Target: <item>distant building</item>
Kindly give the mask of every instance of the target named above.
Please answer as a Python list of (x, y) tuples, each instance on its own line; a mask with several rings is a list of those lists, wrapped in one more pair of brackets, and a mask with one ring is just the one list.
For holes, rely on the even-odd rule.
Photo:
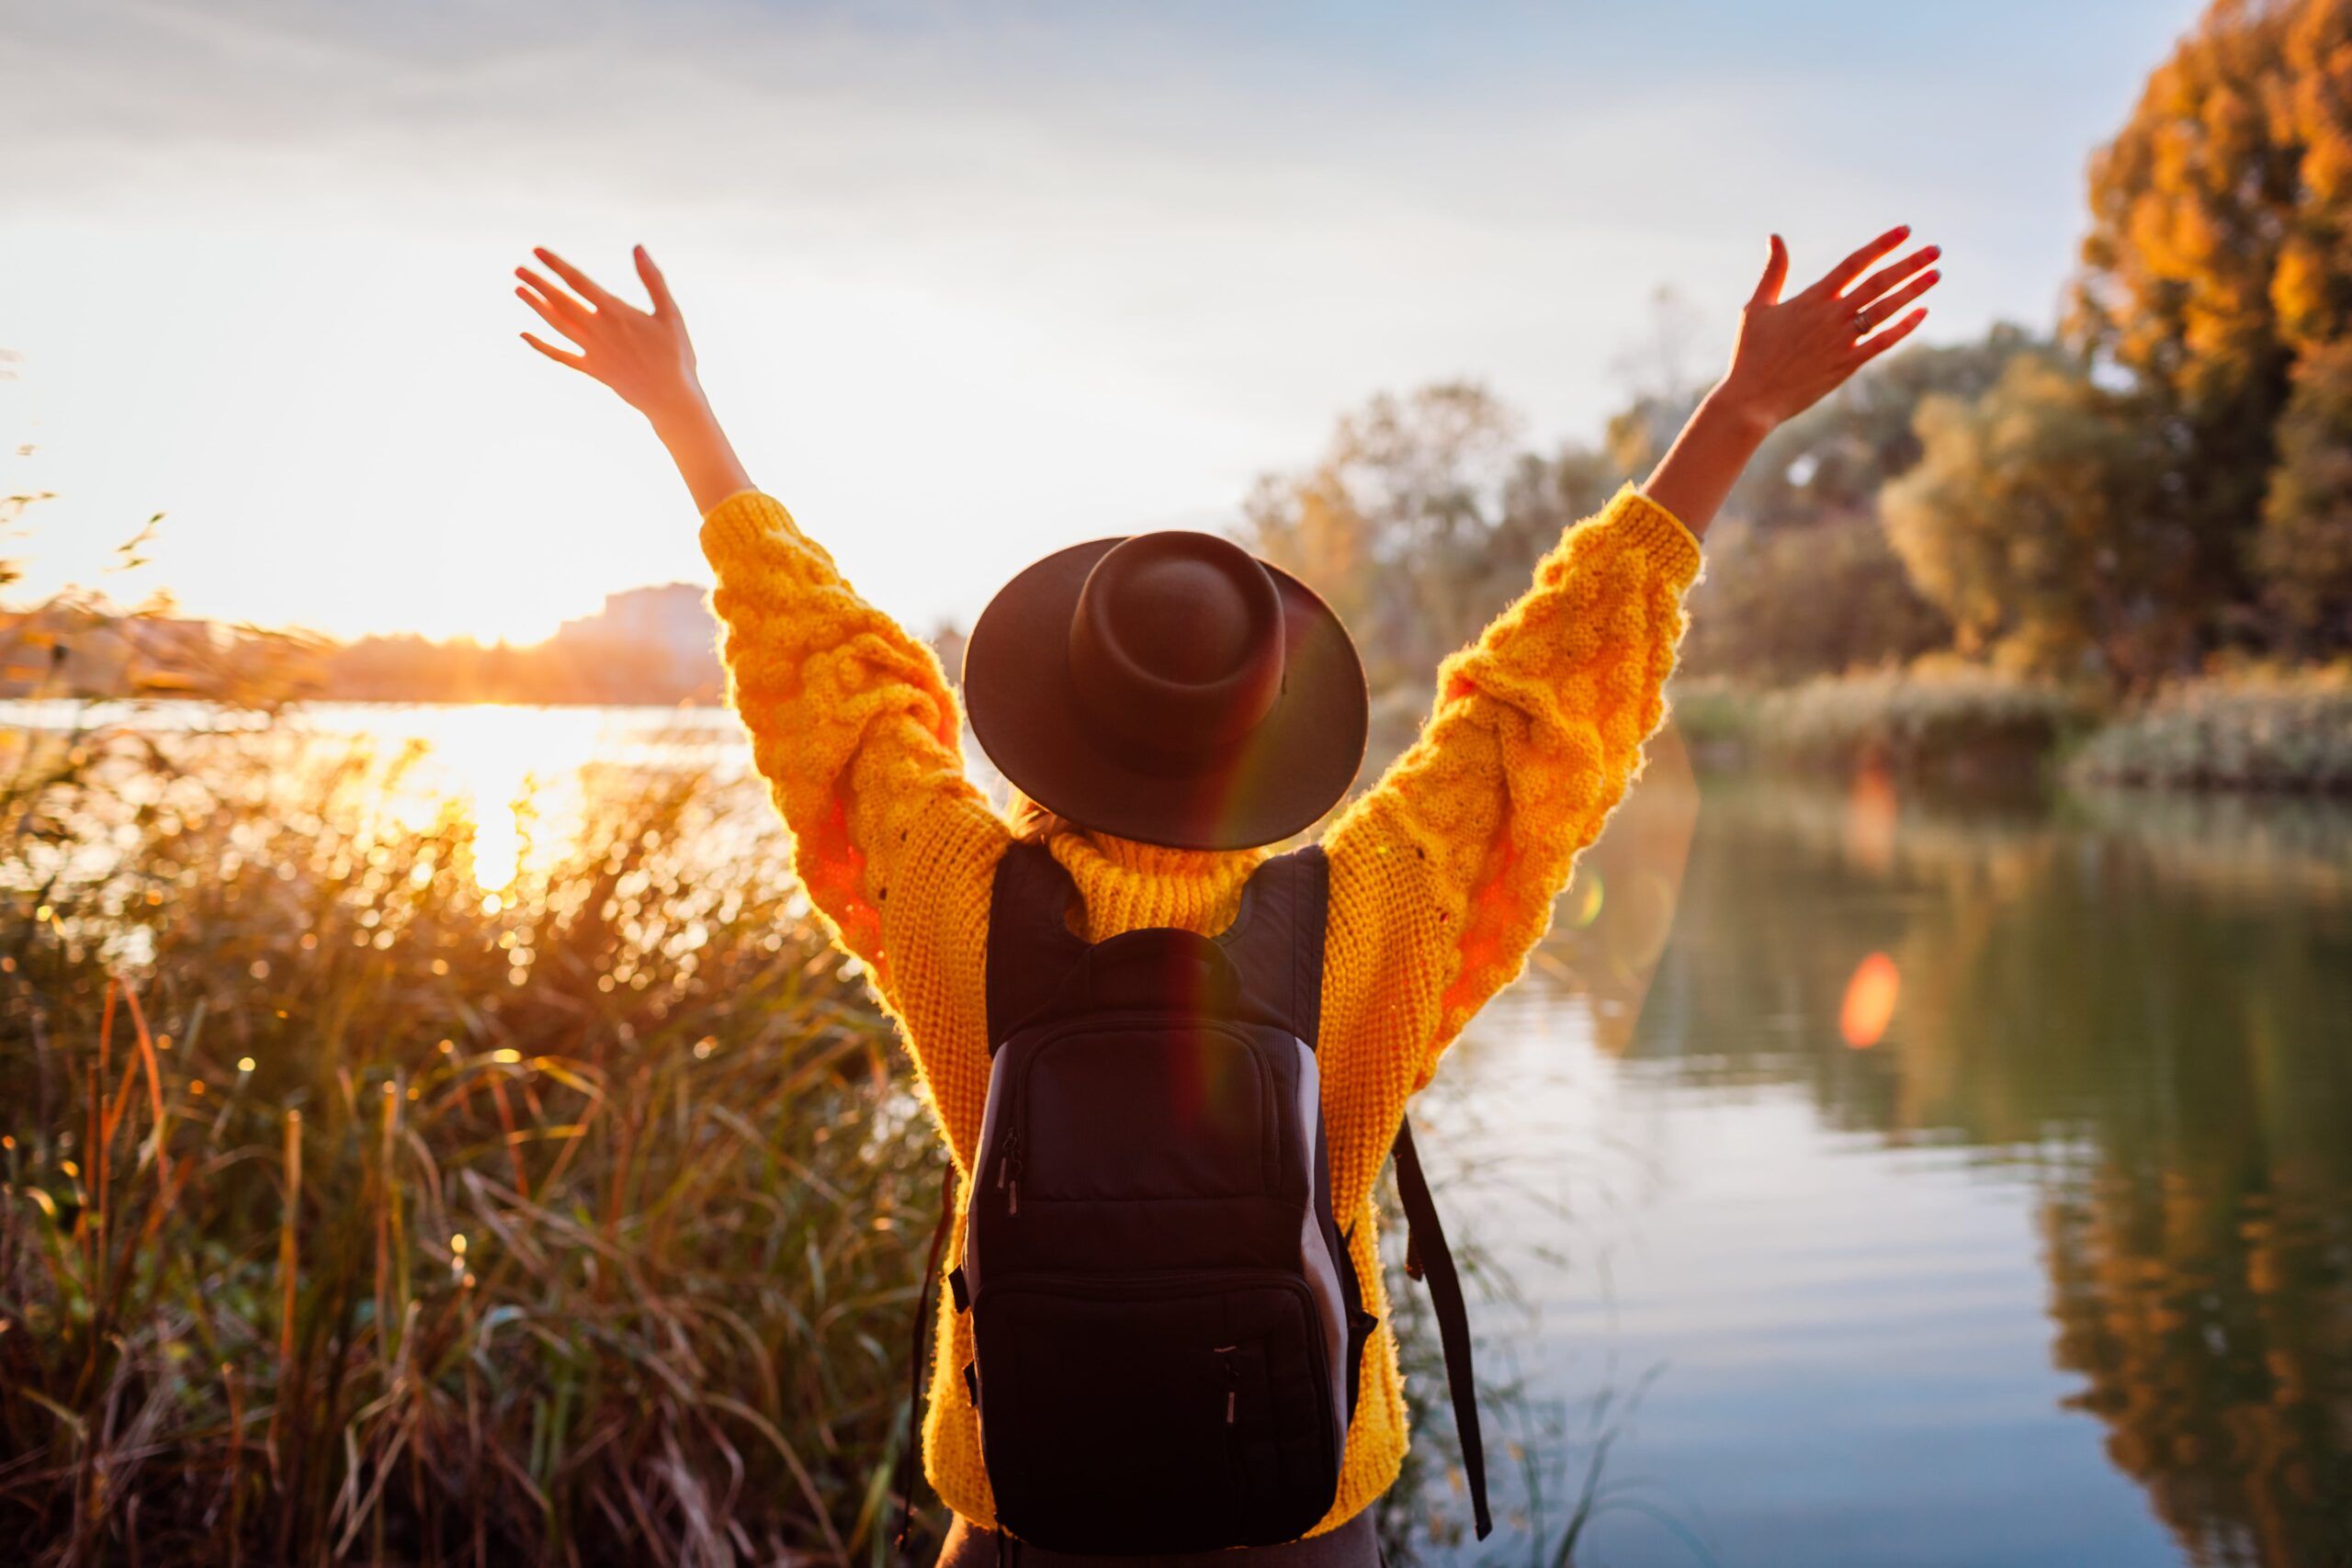
[(555, 635), (559, 640), (613, 639), (662, 646), (682, 660), (708, 660), (716, 670), (717, 623), (707, 609), (705, 590), (691, 583), (677, 582), (607, 593), (603, 608), (596, 615), (565, 621)]
[(562, 653), (591, 659), (608, 654), (642, 661), (650, 653), (665, 663), (665, 668), (642, 672), (648, 683), (673, 690), (677, 695), (713, 701), (724, 686), (717, 648), (718, 627), (707, 607), (706, 591), (693, 584), (679, 582), (609, 593), (598, 614), (564, 622), (550, 641)]

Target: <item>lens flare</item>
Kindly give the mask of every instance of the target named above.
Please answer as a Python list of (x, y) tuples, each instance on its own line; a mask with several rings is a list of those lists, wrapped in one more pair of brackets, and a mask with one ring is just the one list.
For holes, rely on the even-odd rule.
[(1840, 1030), (1846, 1044), (1854, 1049), (1868, 1049), (1881, 1041), (1896, 1008), (1900, 990), (1900, 975), (1895, 962), (1884, 952), (1871, 953), (1858, 965), (1848, 984), (1840, 1015)]
[(1591, 926), (1600, 915), (1605, 897), (1604, 880), (1600, 868), (1589, 863), (1578, 867), (1562, 905), (1562, 914), (1565, 924), (1570, 929), (1581, 931)]

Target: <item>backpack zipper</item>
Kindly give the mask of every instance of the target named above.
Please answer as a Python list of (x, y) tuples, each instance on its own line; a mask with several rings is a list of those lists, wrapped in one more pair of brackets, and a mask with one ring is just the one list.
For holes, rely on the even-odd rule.
[(997, 1187), (1006, 1194), (1007, 1215), (1017, 1215), (1019, 1209), (1019, 1177), (1021, 1168), (1023, 1128), (1025, 1118), (1025, 1107), (1008, 1130), (1004, 1148), (998, 1162)]

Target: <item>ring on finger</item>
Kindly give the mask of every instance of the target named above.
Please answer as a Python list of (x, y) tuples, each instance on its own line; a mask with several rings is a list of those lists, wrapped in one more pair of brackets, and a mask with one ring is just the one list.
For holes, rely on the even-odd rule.
[(1866, 308), (1855, 312), (1851, 320), (1852, 337), (1858, 339), (1865, 335), (1871, 330), (1875, 323), (1872, 311)]

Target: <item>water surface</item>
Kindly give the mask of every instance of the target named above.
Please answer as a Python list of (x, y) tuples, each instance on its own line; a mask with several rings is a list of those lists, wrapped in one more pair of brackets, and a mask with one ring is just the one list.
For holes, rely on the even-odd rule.
[[(1720, 777), (1678, 798), (1668, 768), (1613, 825), (1555, 941), (1531, 978), (1476, 1022), (1426, 1112), (1457, 1176), (1453, 1210), (1524, 1303), (1479, 1309), (1496, 1373), (1523, 1372), (1525, 1401), (1496, 1419), (1529, 1444), (1538, 1496), (1512, 1488), (1518, 1527), (1555, 1544), (1600, 1431), (1616, 1431), (1582, 1562), (1755, 1564), (2352, 1563), (2352, 811), (2340, 806), (2121, 795), (1997, 803), (1915, 799), (1882, 782), (1844, 789)], [(1660, 952), (1654, 910), (1612, 931), (1610, 907), (1620, 888), (1671, 886), (1684, 831), (1689, 852)], [(1641, 1395), (1589, 1426), (1592, 1397), (1603, 1388)]]

